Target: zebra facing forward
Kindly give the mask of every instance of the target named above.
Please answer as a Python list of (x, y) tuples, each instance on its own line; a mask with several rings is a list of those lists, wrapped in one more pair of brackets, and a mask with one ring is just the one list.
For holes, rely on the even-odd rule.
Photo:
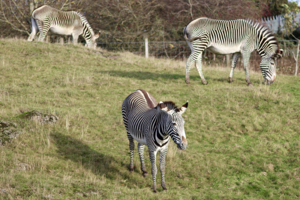
[(249, 20), (237, 19), (239, 20), (216, 20), (203, 17), (204, 18), (199, 18), (189, 23), (184, 30), (184, 37), (192, 51), (186, 63), (186, 76), (185, 80), (188, 85), (189, 83), (189, 73), (191, 64), (196, 61), (196, 67), (200, 76), (201, 80), (203, 84), (208, 84), (204, 77), (202, 70), (201, 62), (203, 51), (206, 49), (214, 53), (221, 54), (234, 54), (232, 60), (231, 71), (229, 77), (229, 82), (232, 82), (233, 73), (238, 59), (242, 54), (244, 68), (246, 76), (246, 81), (250, 87), (252, 84), (249, 77), (249, 60), (252, 51), (257, 50), (262, 59), (260, 65), (261, 70), (266, 83), (269, 84), (273, 83), (276, 77), (276, 67), (275, 62), (277, 59), (282, 57), (282, 52), (275, 37), (268, 28), (259, 23)]
[(148, 175), (145, 166), (143, 152), (144, 154), (144, 145), (148, 146), (149, 153), (152, 169), (151, 169), (153, 181), (153, 191), (156, 192), (156, 176), (157, 172), (156, 161), (156, 156), (157, 152), (160, 152), (160, 160), (161, 182), (163, 190), (167, 190), (165, 182), (165, 159), (167, 152), (170, 136), (179, 149), (186, 149), (187, 143), (184, 127), (184, 120), (181, 115), (183, 114), (188, 106), (188, 102), (178, 109), (173, 102), (163, 102), (157, 103), (153, 96), (144, 90), (140, 89), (129, 95), (124, 101), (122, 105), (122, 111), (123, 119), (129, 141), (130, 155), (130, 171), (132, 172), (134, 168), (133, 162), (134, 142), (134, 138), (138, 143), (138, 150), (140, 158), (142, 172), (144, 177)]
[(39, 30), (40, 34), (38, 40), (43, 41), (46, 35), (49, 30), (54, 33), (61, 35), (72, 35), (74, 44), (77, 44), (78, 39), (79, 35), (82, 35), (86, 42), (86, 46), (95, 48), (96, 44), (95, 40), (99, 37), (99, 33), (94, 34), (93, 30), (87, 20), (83, 15), (78, 12), (72, 11), (64, 12), (51, 7), (46, 5), (40, 7), (33, 11), (31, 18), (31, 25), (32, 31), (29, 37), (28, 36), (28, 41), (32, 41)]

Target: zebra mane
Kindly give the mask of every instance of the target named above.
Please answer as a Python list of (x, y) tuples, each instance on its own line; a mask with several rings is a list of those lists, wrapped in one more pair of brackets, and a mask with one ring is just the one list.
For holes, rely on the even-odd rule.
[(76, 15), (77, 13), (78, 15), (81, 19), (84, 25), (88, 28), (92, 35), (95, 35), (93, 30), (89, 23), (88, 22), (85, 16), (83, 16), (80, 12), (76, 11), (75, 10)]
[(277, 39), (270, 28), (261, 22), (259, 21), (257, 21), (250, 19), (245, 20), (250, 24), (256, 28), (256, 29), (261, 31), (263, 35), (267, 35), (272, 37), (275, 42), (274, 44), (278, 47), (276, 48), (279, 49), (279, 44)]
[(165, 101), (163, 102), (165, 106), (167, 106), (169, 110), (175, 110), (173, 111), (179, 112), (180, 110), (175, 104), (174, 102), (170, 101)]

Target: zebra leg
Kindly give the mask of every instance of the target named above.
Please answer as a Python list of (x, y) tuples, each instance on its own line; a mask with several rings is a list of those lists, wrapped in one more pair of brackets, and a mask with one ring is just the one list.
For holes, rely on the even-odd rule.
[(73, 44), (76, 45), (77, 45), (78, 41), (79, 34), (73, 32), (72, 34)]
[(156, 158), (156, 153), (158, 152), (152, 151), (149, 150), (149, 155), (151, 163), (151, 167), (153, 168), (151, 168), (153, 183), (153, 192), (155, 193), (157, 192), (156, 187), (156, 177), (157, 173)]
[(228, 78), (229, 83), (232, 83), (233, 81), (233, 76), (234, 70), (236, 66), (237, 61), (241, 54), (239, 53), (235, 53), (233, 56), (232, 61), (230, 74)]
[(203, 51), (201, 52), (200, 53), (196, 62), (196, 67), (201, 79), (201, 80), (204, 85), (208, 85), (208, 83), (205, 79), (202, 71), (202, 63), (201, 65), (202, 55)]
[(165, 159), (167, 152), (168, 148), (166, 145), (166, 148), (161, 151), (160, 152), (160, 163), (161, 179), (161, 185), (163, 189), (163, 190), (167, 190), (165, 182)]
[(243, 62), (245, 73), (245, 75), (246, 79), (245, 79), (248, 85), (249, 86), (253, 86), (253, 85), (250, 80), (249, 75), (249, 67), (250, 53), (247, 52), (246, 54), (243, 54)]
[(190, 84), (190, 74), (189, 76), (191, 66), (195, 61), (193, 57), (193, 54), (191, 54), (188, 59), (187, 61), (186, 68), (186, 73), (185, 80), (186, 84)]
[(148, 174), (146, 170), (144, 159), (144, 149), (145, 145), (139, 143), (138, 145), (138, 149), (141, 165), (141, 169), (143, 173), (144, 178), (145, 177), (149, 175)]
[(244, 52), (243, 55), (243, 63), (245, 72), (246, 80), (247, 84), (248, 82), (248, 86), (253, 86), (253, 85), (250, 80), (249, 75), (249, 63), (251, 52)]
[(204, 34), (196, 40), (191, 43), (192, 42), (187, 42), (191, 50), (191, 54), (188, 59), (187, 61), (186, 68), (186, 76), (185, 80), (187, 84), (190, 84), (189, 77), (190, 65), (194, 63), (196, 60), (196, 67), (201, 79), (202, 83), (206, 85), (208, 84), (203, 75), (202, 70), (201, 62), (202, 56), (203, 51), (207, 48), (208, 44), (208, 35), (206, 34)]
[(42, 22), (41, 20), (40, 23), (38, 23), (39, 28), (40, 32), (39, 39), (37, 40), (41, 41), (44, 41), (45, 35), (46, 37), (48, 30), (49, 32), (50, 26), (50, 25), (48, 21)]
[(129, 140), (130, 156), (130, 164), (129, 168), (130, 172), (133, 172), (134, 170), (133, 156), (134, 154), (134, 140), (132, 136), (131, 137), (130, 133), (127, 132), (127, 135)]

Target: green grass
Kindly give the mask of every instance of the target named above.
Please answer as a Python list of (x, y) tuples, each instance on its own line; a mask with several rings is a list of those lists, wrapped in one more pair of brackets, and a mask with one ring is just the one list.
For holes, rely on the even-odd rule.
[[(18, 138), (0, 148), (0, 199), (300, 199), (300, 90), (299, 77), (278, 75), (275, 83), (270, 86), (262, 85), (263, 79), (261, 73), (250, 72), (250, 78), (255, 87), (248, 87), (244, 79), (244, 72), (237, 70), (234, 76), (234, 82), (230, 84), (226, 81), (231, 69), (225, 68), (204, 66), (204, 74), (210, 85), (203, 85), (195, 68), (191, 72), (191, 85), (185, 85), (185, 62), (153, 58), (147, 59), (128, 53), (115, 53), (91, 50), (78, 46), (64, 46), (44, 43), (28, 42), (20, 40), (0, 39), (0, 121), (16, 122), (22, 133)], [(134, 160), (136, 167), (133, 173), (129, 173), (129, 147), (121, 113), (121, 104), (129, 94), (139, 88), (145, 89), (159, 101), (172, 100), (181, 107), (189, 99), (189, 106), (184, 115), (188, 147), (185, 151), (179, 151), (171, 141), (166, 162), (166, 182), (168, 191), (162, 191), (160, 184), (160, 171), (157, 176), (158, 194), (152, 193), (152, 176), (142, 177), (137, 151)], [(53, 125), (47, 124), (43, 125), (18, 117), (24, 112), (33, 110), (59, 115), (59, 121)], [(151, 170), (149, 158), (146, 152), (146, 166), (149, 174)]]

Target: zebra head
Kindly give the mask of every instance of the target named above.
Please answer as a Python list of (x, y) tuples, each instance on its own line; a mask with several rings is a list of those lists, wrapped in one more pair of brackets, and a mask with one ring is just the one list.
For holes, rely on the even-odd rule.
[(85, 46), (87, 46), (87, 47), (96, 49), (97, 45), (96, 39), (98, 39), (100, 35), (100, 30), (97, 34), (93, 34), (92, 32), (91, 39), (89, 40), (87, 40), (87, 42)]
[(271, 84), (275, 81), (276, 75), (276, 64), (275, 64), (277, 60), (278, 59), (282, 57), (283, 50), (281, 49), (279, 50), (278, 50), (270, 57), (262, 57), (261, 64), (260, 62), (260, 67), (266, 84)]
[(186, 149), (187, 147), (188, 142), (187, 141), (185, 132), (184, 125), (185, 122), (182, 116), (183, 112), (184, 113), (188, 106), (188, 101), (181, 107), (179, 108), (178, 109), (172, 101), (166, 101), (164, 102), (160, 102), (159, 105), (160, 108), (165, 111), (172, 117), (172, 121), (171, 126), (176, 135), (176, 137), (175, 141), (171, 134), (172, 139), (174, 140), (177, 145), (178, 148), (181, 149)]

